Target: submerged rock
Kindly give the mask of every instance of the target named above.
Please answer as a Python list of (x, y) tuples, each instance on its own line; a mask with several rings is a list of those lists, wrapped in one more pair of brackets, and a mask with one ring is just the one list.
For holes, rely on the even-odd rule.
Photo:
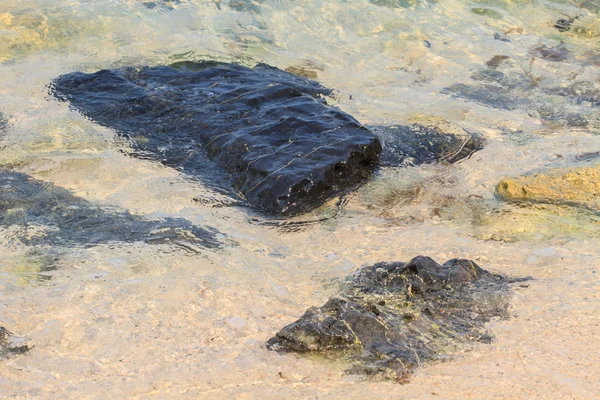
[(489, 342), (492, 338), (485, 328), (486, 322), (495, 317), (507, 318), (510, 293), (508, 279), (485, 271), (472, 261), (464, 259), (451, 259), (441, 266), (429, 257), (419, 256), (409, 262), (381, 263), (360, 269), (343, 295), (331, 299), (323, 306), (310, 308), (299, 320), (285, 327), (266, 343), (269, 349), (281, 352), (318, 353), (330, 358), (341, 358), (351, 362), (353, 366), (346, 372), (381, 379), (395, 379), (404, 381), (414, 368), (427, 362), (444, 359), (451, 352), (472, 341)]
[(320, 71), (324, 71), (325, 67), (309, 60), (306, 59), (298, 61), (296, 64), (291, 65), (285, 69), (285, 71), (295, 75), (309, 79), (317, 79)]
[(444, 93), (450, 94), (454, 97), (461, 98), (479, 103), (493, 108), (510, 111), (518, 110), (527, 106), (524, 99), (518, 97), (510, 93), (510, 90), (504, 88), (499, 86), (487, 84), (481, 86), (464, 84), (460, 83), (444, 89)]
[(430, 3), (434, 3), (437, 1), (431, 0), (369, 0), (369, 2), (377, 6), (392, 8), (407, 8)]
[(600, 5), (597, 0), (575, 0), (574, 2), (578, 7), (587, 9), (592, 12), (596, 13), (600, 13)]
[(471, 217), (470, 223), (464, 223), (462, 228), (466, 230), (472, 230), (471, 236), (479, 240), (504, 242), (509, 243), (524, 241), (529, 243), (560, 239), (569, 241), (576, 240), (588, 240), (592, 238), (600, 238), (600, 217), (597, 212), (590, 212), (589, 210), (562, 204), (538, 203), (532, 203), (527, 205), (506, 203), (501, 205), (494, 202), (486, 204), (482, 199), (478, 205), (474, 200), (470, 205)]
[(47, 245), (70, 244), (90, 246), (115, 241), (129, 242), (140, 241), (151, 243), (188, 243), (207, 248), (220, 248), (224, 243), (218, 238), (219, 232), (215, 229), (198, 227), (183, 219), (175, 218), (167, 218), (161, 221), (146, 220), (124, 211), (112, 211), (101, 208), (85, 200), (72, 195), (69, 191), (32, 178), (26, 174), (0, 170), (0, 228), (11, 228), (11, 235), (27, 245)]
[[(595, 112), (585, 104), (589, 103), (593, 107), (598, 105), (600, 91), (591, 85), (570, 82), (568, 86), (556, 87), (555, 83), (551, 86), (520, 73), (509, 74), (498, 70), (501, 64), (493, 65), (475, 72), (471, 77), (475, 83), (458, 83), (443, 89), (442, 93), (490, 107), (501, 110), (512, 111), (520, 110), (549, 124), (579, 128), (588, 126), (590, 118), (595, 118)], [(553, 56), (549, 53), (544, 53), (548, 58)], [(568, 111), (572, 107), (574, 112)], [(559, 61), (555, 59), (551, 61)]]
[(192, 175), (214, 175), (214, 169), (207, 166), (206, 153), (231, 175), (233, 187), (253, 205), (266, 212), (288, 216), (306, 212), (324, 203), (328, 198), (361, 181), (374, 171), (381, 148), (378, 137), (351, 116), (330, 105), (321, 97), (332, 92), (317, 83), (264, 64), (249, 68), (239, 65), (211, 62), (186, 62), (168, 66), (103, 70), (92, 74), (72, 73), (56, 78), (53, 89), (57, 97), (67, 101), (94, 121), (117, 130), (120, 135), (130, 141), (139, 155), (154, 159)]
[(151, 9), (159, 9), (167, 11), (171, 11), (174, 10), (175, 6), (181, 4), (181, 0), (158, 0), (154, 1), (146, 1), (141, 4), (146, 8)]
[(26, 338), (18, 337), (13, 335), (4, 327), (0, 326), (0, 360), (5, 359), (13, 355), (21, 354), (25, 353), (30, 350), (31, 346), (29, 342)]
[(493, 38), (496, 40), (498, 40), (504, 42), (510, 42), (510, 39), (505, 35), (507, 34), (501, 34), (497, 32), (493, 34)]
[[(239, 12), (247, 12), (260, 13), (260, 5), (266, 0), (228, 0), (228, 6), (232, 9)], [(217, 4), (220, 2), (218, 0)]]
[(600, 106), (600, 84), (592, 82), (579, 82), (569, 86), (551, 87), (545, 89), (545, 93), (549, 95), (557, 95), (572, 99), (574, 103), (578, 105), (587, 104), (592, 107), (596, 107)]
[(571, 57), (571, 52), (562, 44), (556, 46), (552, 46), (542, 45), (531, 50), (531, 54), (534, 56), (539, 57), (545, 60), (553, 62), (563, 62), (569, 60)]
[(558, 19), (554, 26), (559, 32), (564, 32), (569, 31), (574, 21), (574, 19)]
[(412, 124), (403, 126), (380, 126), (372, 127), (373, 131), (379, 135), (382, 140), (384, 148), (381, 158), (381, 164), (385, 166), (412, 165), (430, 164), (440, 162), (451, 164), (466, 158), (475, 152), (482, 149), (484, 144), (483, 139), (440, 117), (428, 115), (416, 115), (411, 118)]
[(519, 201), (527, 201), (547, 203), (571, 204), (597, 211), (600, 211), (600, 165), (554, 171), (511, 179), (505, 179), (500, 182), (497, 188), (498, 195), (508, 200)]
[(36, 6), (30, 3), (12, 2), (0, 6), (0, 63), (10, 60), (17, 60), (36, 52), (45, 50), (56, 51), (66, 51), (76, 38), (91, 35), (96, 36), (107, 34), (112, 25), (106, 21), (106, 17), (95, 8), (86, 3), (73, 2), (67, 7), (58, 2), (49, 2), (42, 6)]
[[(596, 109), (600, 104), (600, 86), (588, 76), (595, 76), (594, 52), (586, 53), (583, 57), (575, 52), (576, 49), (563, 43), (553, 45), (539, 45), (529, 50), (526, 58), (519, 57), (495, 56), (486, 63), (486, 67), (475, 71), (471, 76), (472, 81), (458, 83), (445, 88), (441, 91), (454, 97), (497, 109), (509, 111), (521, 111), (541, 120), (549, 127), (560, 127), (586, 128), (592, 131), (598, 128), (598, 113)], [(526, 61), (530, 68), (523, 70), (522, 66)]]

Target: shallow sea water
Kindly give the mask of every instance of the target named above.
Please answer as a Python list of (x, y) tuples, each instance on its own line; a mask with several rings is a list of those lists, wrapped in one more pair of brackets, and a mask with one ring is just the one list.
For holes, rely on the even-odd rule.
[[(600, 4), (594, 1), (464, 0), (331, 1), (271, 0), (250, 2), (200, 1), (0, 0), (0, 110), (7, 122), (0, 140), (0, 167), (21, 172), (103, 208), (151, 220), (172, 217), (215, 229), (224, 246), (214, 249), (178, 243), (114, 242), (92, 245), (32, 245), (20, 240), (24, 232), (0, 226), (0, 325), (32, 340), (35, 346), (28, 354), (0, 362), (0, 397), (5, 398), (353, 398), (600, 398), (600, 290), (600, 219), (595, 212), (564, 205), (510, 204), (495, 197), (495, 186), (505, 177), (595, 162), (582, 155), (600, 151), (599, 95), (600, 91)], [(130, 65), (153, 65), (208, 58), (251, 65), (260, 62), (304, 72), (337, 92), (333, 103), (365, 124), (403, 124), (432, 113), (486, 138), (487, 146), (459, 164), (383, 169), (339, 205), (336, 198), (313, 213), (284, 222), (270, 220), (247, 209), (230, 205), (231, 200), (170, 168), (127, 156), (127, 144), (117, 141), (113, 132), (88, 120), (48, 94), (48, 84), (60, 74)], [(442, 262), (452, 257), (471, 258), (485, 268), (512, 276), (531, 276), (535, 279), (515, 289), (510, 319), (494, 321), (489, 327), (497, 339), (489, 345), (477, 345), (441, 363), (419, 367), (408, 384), (363, 381), (343, 373), (346, 365), (311, 357), (278, 354), (265, 349), (264, 342), (314, 304), (319, 306), (336, 293), (339, 283), (362, 265), (383, 261), (405, 261), (421, 253)], [(483, 71), (503, 71), (511, 102), (502, 108), (448, 89), (460, 83), (480, 89), (485, 82), (472, 76)], [(574, 19), (570, 30), (562, 33), (554, 26), (557, 19)], [(556, 95), (558, 87), (571, 94)]]

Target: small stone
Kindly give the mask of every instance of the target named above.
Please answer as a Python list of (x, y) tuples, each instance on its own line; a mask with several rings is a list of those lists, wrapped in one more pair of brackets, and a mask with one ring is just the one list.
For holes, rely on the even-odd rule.
[(496, 69), (506, 60), (511, 58), (509, 56), (501, 55), (497, 55), (493, 57), (486, 64), (489, 68)]
[(494, 33), (494, 39), (497, 40), (504, 42), (510, 42), (510, 40), (506, 35), (497, 33)]
[(555, 23), (554, 27), (560, 31), (560, 32), (564, 32), (569, 31), (573, 22), (573, 20), (569, 19), (560, 19)]

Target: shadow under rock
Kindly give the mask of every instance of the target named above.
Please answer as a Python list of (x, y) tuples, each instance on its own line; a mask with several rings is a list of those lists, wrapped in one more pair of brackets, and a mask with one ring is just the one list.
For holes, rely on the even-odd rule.
[(130, 242), (141, 241), (149, 243), (171, 243), (184, 245), (187, 243), (209, 249), (218, 249), (224, 245), (223, 235), (213, 228), (197, 226), (182, 218), (166, 218), (162, 220), (146, 220), (129, 212), (108, 210), (73, 195), (67, 190), (33, 178), (23, 173), (0, 170), (0, 227), (12, 229), (16, 234), (16, 239), (27, 245), (36, 246), (77, 245), (92, 246), (109, 242)]

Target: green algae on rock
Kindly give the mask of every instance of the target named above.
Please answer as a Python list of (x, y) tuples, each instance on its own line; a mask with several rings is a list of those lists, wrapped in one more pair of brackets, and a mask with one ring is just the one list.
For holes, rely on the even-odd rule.
[(503, 207), (482, 207), (478, 210), (473, 209), (473, 221), (471, 226), (464, 228), (473, 230), (472, 236), (477, 239), (487, 241), (496, 241), (510, 243), (522, 241), (537, 242), (560, 238), (568, 241), (595, 238), (600, 238), (600, 215), (564, 205), (536, 203), (525, 206), (521, 204), (507, 204)]
[(504, 16), (501, 13), (495, 10), (488, 8), (472, 8), (471, 11), (475, 14), (488, 17), (495, 19), (500, 19)]
[(475, 262), (465, 259), (452, 259), (441, 265), (429, 257), (419, 256), (408, 262), (380, 263), (360, 269), (355, 274), (349, 286), (340, 296), (332, 298), (323, 306), (310, 308), (299, 320), (285, 327), (266, 343), (268, 348), (280, 352), (319, 353), (326, 357), (346, 360), (353, 365), (345, 372), (375, 379), (391, 379), (405, 382), (408, 375), (417, 367), (427, 362), (445, 359), (452, 352), (473, 342), (489, 343), (493, 337), (485, 330), (485, 324), (493, 318), (507, 318), (510, 294), (509, 280), (505, 277), (491, 273), (479, 267)]
[(19, 286), (25, 286), (30, 284), (41, 283), (52, 279), (52, 274), (57, 268), (57, 263), (60, 258), (58, 252), (45, 248), (29, 248), (24, 251), (7, 251), (3, 253), (2, 262), (0, 266), (0, 271), (3, 275), (3, 280), (6, 282), (10, 281), (12, 285)]
[(26, 6), (17, 5), (10, 10), (0, 10), (0, 56), (0, 62), (19, 59), (37, 51), (48, 50), (59, 51), (72, 45), (80, 35), (110, 30), (111, 22), (103, 18), (98, 18), (96, 14), (88, 8), (80, 11), (76, 7), (70, 8), (50, 2), (48, 8), (36, 10)]

